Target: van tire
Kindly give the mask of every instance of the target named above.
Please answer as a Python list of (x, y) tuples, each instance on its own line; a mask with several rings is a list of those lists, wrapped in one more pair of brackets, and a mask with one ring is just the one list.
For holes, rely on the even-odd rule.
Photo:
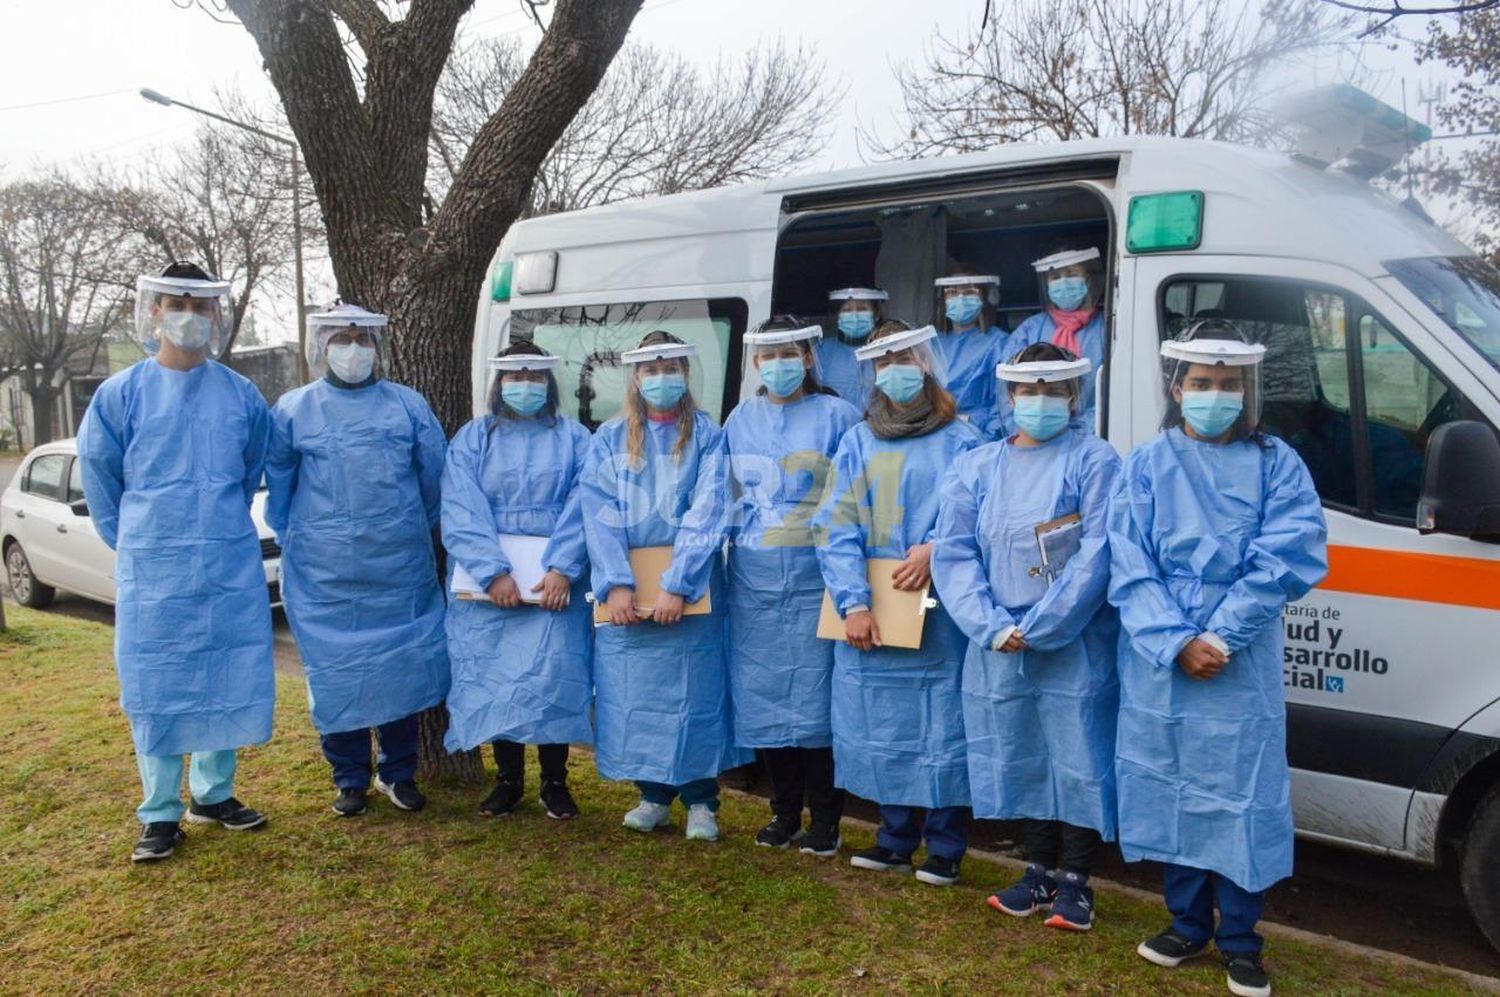
[(1500, 854), (1500, 784), (1489, 790), (1476, 807), (1465, 834), (1460, 862), (1460, 881), (1465, 900), (1475, 921), (1492, 946), (1500, 950), (1500, 863), (1495, 860)]
[(5, 548), (5, 562), (7, 581), (13, 596), (20, 605), (36, 609), (43, 609), (53, 603), (56, 590), (37, 579), (19, 542), (13, 539)]

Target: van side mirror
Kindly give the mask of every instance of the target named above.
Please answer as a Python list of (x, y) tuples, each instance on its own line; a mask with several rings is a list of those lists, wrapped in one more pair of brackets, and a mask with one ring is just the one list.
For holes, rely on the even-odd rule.
[(85, 499), (79, 499), (69, 503), (69, 507), (75, 516), (81, 517), (85, 517), (89, 516), (89, 510)]
[(1500, 543), (1500, 441), (1489, 427), (1477, 421), (1462, 420), (1443, 424), (1431, 434), (1426, 451), (1423, 484), (1417, 510), (1416, 525), (1422, 535), (1438, 532)]

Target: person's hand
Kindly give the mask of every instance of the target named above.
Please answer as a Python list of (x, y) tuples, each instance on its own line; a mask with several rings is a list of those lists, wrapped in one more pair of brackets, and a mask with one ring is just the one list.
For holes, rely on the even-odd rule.
[(571, 585), (566, 576), (554, 569), (549, 569), (541, 581), (531, 588), (531, 593), (540, 593), (540, 607), (552, 611), (561, 611), (569, 606)]
[(606, 602), (606, 609), (610, 622), (617, 626), (631, 626), (639, 622), (640, 618), (635, 608), (633, 588), (626, 586), (615, 586), (610, 590)]
[(651, 615), (653, 622), (663, 626), (671, 626), (680, 622), (684, 614), (685, 598), (681, 595), (662, 590), (658, 594)]
[(895, 588), (905, 591), (918, 591), (930, 581), (930, 564), (932, 545), (928, 543), (915, 545), (909, 548), (905, 561), (893, 572), (892, 576)]
[(496, 606), (502, 608), (516, 608), (522, 604), (521, 593), (510, 572), (494, 578), (489, 587), (488, 594), (491, 602)]
[(1010, 634), (1000, 647), (1000, 651), (1004, 653), (1015, 653), (1026, 650), (1028, 646), (1019, 630), (1013, 629)]
[(1207, 680), (1216, 677), (1228, 662), (1228, 657), (1203, 640), (1194, 637), (1177, 655), (1176, 662), (1190, 677), (1199, 680)]
[(878, 626), (872, 614), (867, 610), (848, 613), (845, 619), (846, 635), (849, 643), (857, 649), (863, 651), (868, 651), (875, 647), (883, 647)]

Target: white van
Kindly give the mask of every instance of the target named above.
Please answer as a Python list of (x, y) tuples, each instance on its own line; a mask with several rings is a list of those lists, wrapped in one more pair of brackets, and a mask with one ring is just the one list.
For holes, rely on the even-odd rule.
[(955, 259), (1002, 277), (1002, 311), (1011, 327), (1041, 307), (1030, 262), (1061, 245), (1099, 247), (1109, 265), (1109, 351), (1099, 377), (1098, 432), (1124, 453), (1155, 434), (1163, 414), (1158, 343), (1196, 318), (1230, 318), (1266, 344), (1264, 424), (1303, 454), (1323, 498), (1330, 530), (1330, 574), (1320, 589), (1286, 611), (1285, 681), (1297, 828), (1306, 837), (1432, 864), (1458, 862), (1468, 903), (1490, 940), (1500, 946), (1500, 625), (1500, 274), (1421, 214), (1372, 188), (1366, 179), (1399, 157), (1404, 140), (1425, 131), (1384, 106), (1343, 91), (1319, 129), (1320, 158), (1190, 140), (1132, 137), (1047, 145), (1012, 145), (961, 157), (902, 162), (613, 205), (519, 222), (504, 237), (479, 304), (474, 342), (474, 402), (482, 412), (489, 378), (484, 360), (511, 339), (529, 339), (566, 358), (560, 385), (568, 411), (593, 427), (619, 410), (622, 384), (617, 354), (651, 329), (665, 328), (698, 345), (708, 379), (699, 401), (720, 419), (739, 397), (740, 335), (773, 313), (793, 313), (832, 325), (827, 291), (864, 284), (890, 290), (893, 317), (932, 321), (931, 280)]

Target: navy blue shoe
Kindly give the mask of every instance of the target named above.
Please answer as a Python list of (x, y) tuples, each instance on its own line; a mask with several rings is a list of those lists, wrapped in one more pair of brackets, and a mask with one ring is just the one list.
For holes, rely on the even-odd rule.
[(1048, 871), (1038, 864), (1028, 864), (1022, 878), (1010, 887), (987, 898), (988, 905), (1000, 912), (1017, 917), (1027, 917), (1039, 910), (1050, 909), (1058, 891), (1058, 884)]
[(1072, 931), (1089, 931), (1093, 926), (1094, 903), (1093, 893), (1086, 876), (1071, 871), (1063, 873), (1057, 882), (1057, 890), (1051, 906), (1051, 915), (1045, 922), (1046, 926)]

